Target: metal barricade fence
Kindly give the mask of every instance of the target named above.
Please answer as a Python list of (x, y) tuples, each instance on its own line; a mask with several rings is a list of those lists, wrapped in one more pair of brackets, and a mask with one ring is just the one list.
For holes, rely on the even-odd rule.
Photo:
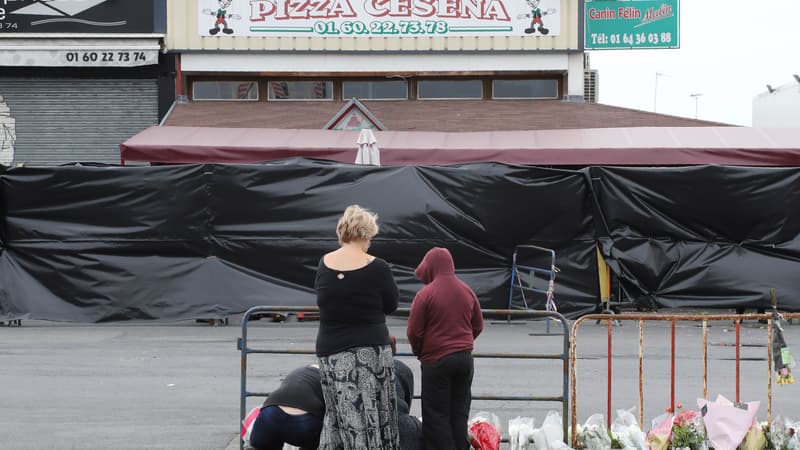
[[(570, 356), (571, 361), (570, 382), (572, 399), (570, 417), (571, 430), (577, 429), (577, 386), (578, 332), (583, 324), (588, 321), (606, 321), (607, 325), (607, 417), (607, 426), (611, 424), (612, 382), (612, 324), (616, 322), (638, 321), (639, 331), (638, 353), (639, 381), (638, 391), (639, 397), (639, 424), (643, 423), (644, 404), (643, 400), (644, 324), (649, 321), (671, 321), (670, 362), (670, 409), (675, 411), (676, 322), (683, 321), (702, 322), (703, 386), (703, 398), (707, 399), (708, 371), (708, 322), (721, 321), (735, 321), (735, 390), (736, 402), (740, 402), (741, 324), (742, 320), (759, 320), (767, 322), (767, 369), (768, 423), (772, 422), (773, 338), (775, 313), (757, 314), (728, 314), (706, 315), (652, 314), (592, 314), (583, 316), (575, 321), (572, 326)], [(788, 320), (800, 318), (800, 313), (780, 313), (781, 317)], [(572, 434), (571, 444), (574, 449), (577, 442), (577, 435)]]
[[(568, 428), (567, 418), (569, 401), (569, 363), (570, 339), (569, 326), (566, 319), (559, 313), (550, 311), (514, 310), (496, 309), (482, 309), (483, 315), (504, 316), (519, 318), (539, 318), (554, 319), (561, 322), (563, 329), (563, 351), (559, 354), (499, 353), (489, 353), (473, 352), (473, 358), (524, 359), (561, 359), (563, 364), (562, 394), (558, 396), (512, 396), (490, 395), (473, 395), (472, 400), (547, 402), (562, 402), (563, 431), (566, 440)], [(312, 355), (316, 352), (312, 349), (256, 349), (248, 347), (248, 334), (247, 329), (249, 321), (252, 315), (259, 314), (267, 315), (273, 313), (316, 313), (320, 310), (316, 307), (264, 306), (258, 306), (249, 309), (242, 317), (241, 330), (241, 336), (236, 344), (241, 354), (240, 397), (240, 425), (246, 414), (246, 398), (251, 397), (268, 397), (270, 392), (247, 392), (247, 360), (249, 354), (283, 354)], [(410, 311), (408, 308), (400, 308), (391, 315), (400, 316), (407, 316)], [(414, 356), (409, 353), (397, 353), (397, 356)], [(243, 442), (240, 438), (239, 448), (243, 450)], [(421, 398), (415, 394), (414, 398)]]
[[(525, 293), (526, 291), (532, 294), (543, 294), (545, 298), (545, 311), (553, 311), (558, 312), (554, 297), (554, 284), (558, 269), (555, 265), (555, 251), (551, 249), (533, 245), (517, 245), (514, 250), (512, 257), (512, 266), (507, 309), (514, 309), (514, 292), (519, 291), (525, 309), (530, 309)], [(546, 266), (538, 267), (529, 264), (521, 264), (521, 260), (533, 259), (532, 254), (536, 254), (540, 259), (544, 258), (547, 262)], [(536, 287), (535, 280), (540, 276), (546, 283), (546, 288)], [(546, 333), (550, 335), (550, 318), (546, 324)], [(511, 316), (506, 319), (510, 322)], [(520, 255), (521, 250), (524, 254)]]

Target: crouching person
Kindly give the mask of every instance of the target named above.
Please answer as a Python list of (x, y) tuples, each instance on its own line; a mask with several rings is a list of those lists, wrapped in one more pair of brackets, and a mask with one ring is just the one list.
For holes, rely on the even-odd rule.
[[(260, 450), (281, 450), (285, 443), (299, 447), (303, 450), (316, 450), (319, 443), (325, 409), (319, 367), (315, 364), (296, 369), (287, 375), (278, 389), (272, 392), (264, 403), (251, 432), (250, 443), (253, 448)], [(394, 359), (396, 371), (395, 385), (398, 402), (400, 450), (421, 450), (421, 422), (416, 417), (409, 415), (414, 389), (413, 371), (398, 359)], [(396, 353), (396, 339), (390, 335), (392, 352)]]
[[(394, 360), (396, 380), (396, 391), (398, 415), (398, 427), (401, 450), (420, 450), (422, 447), (422, 423), (418, 418), (410, 414), (414, 390), (414, 378), (412, 370), (403, 362), (396, 358)], [(397, 352), (396, 336), (390, 336), (390, 343), (393, 355)]]
[(260, 412), (254, 423), (250, 438), (251, 446), (259, 450), (282, 450), (285, 443), (299, 447), (304, 450), (315, 450), (318, 446), (325, 409), (318, 366), (314, 364), (294, 369), (285, 378), (279, 388), (271, 393), (264, 403)]

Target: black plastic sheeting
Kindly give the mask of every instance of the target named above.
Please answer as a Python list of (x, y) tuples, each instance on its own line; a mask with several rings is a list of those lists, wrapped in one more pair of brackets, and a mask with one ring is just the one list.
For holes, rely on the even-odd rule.
[[(701, 166), (678, 168), (593, 168), (565, 170), (483, 163), (444, 167), (371, 167), (293, 158), (263, 165), (196, 165), (145, 167), (102, 167), (0, 168), (2, 221), (0, 233), (0, 319), (25, 318), (80, 322), (222, 318), (258, 305), (314, 305), (313, 277), (321, 254), (336, 248), (335, 225), (344, 207), (356, 203), (377, 211), (381, 230), (370, 251), (390, 262), (406, 306), (420, 286), (412, 271), (431, 246), (445, 246), (453, 252), (459, 276), (475, 289), (484, 308), (506, 308), (512, 291), (512, 305), (544, 309), (544, 295), (509, 290), (512, 256), (517, 245), (530, 244), (554, 249), (559, 273), (554, 287), (558, 310), (572, 317), (596, 310), (598, 305), (597, 244), (628, 297), (639, 307), (769, 308), (769, 288), (776, 288), (780, 310), (800, 311), (800, 285), (794, 281), (800, 268), (800, 169)], [(541, 255), (520, 253), (518, 263), (540, 267), (550, 265)], [(546, 279), (535, 279), (536, 287), (546, 288)]]
[(753, 168), (714, 166), (698, 166), (682, 168), (591, 168), (599, 240), (607, 262), (620, 279), (623, 288), (638, 305), (656, 307), (699, 306), (709, 308), (731, 307), (770, 308), (769, 288), (776, 288), (779, 309), (800, 311), (800, 283), (796, 282), (800, 263), (800, 170), (793, 168)]
[[(300, 159), (294, 159), (262, 165), (197, 165), (146, 167), (92, 167), (10, 168), (1, 174), (4, 209), (4, 245), (0, 259), (0, 317), (95, 322), (141, 319), (169, 320), (224, 317), (257, 305), (314, 305), (313, 279), (320, 256), (338, 247), (334, 227), (346, 205), (359, 204), (377, 211), (381, 230), (369, 251), (389, 261), (401, 291), (401, 301), (408, 304), (421, 286), (412, 271), (431, 246), (445, 246), (453, 252), (459, 276), (475, 290), (485, 308), (508, 307), (512, 255), (517, 244), (532, 244), (555, 249), (560, 273), (556, 283), (556, 301), (561, 311), (574, 314), (595, 310), (598, 294), (595, 229), (592, 219), (593, 200), (583, 172), (485, 163), (446, 167), (369, 167)], [(544, 309), (544, 295), (528, 294), (525, 299), (530, 307)], [(522, 301), (517, 294), (513, 300), (516, 306)]]

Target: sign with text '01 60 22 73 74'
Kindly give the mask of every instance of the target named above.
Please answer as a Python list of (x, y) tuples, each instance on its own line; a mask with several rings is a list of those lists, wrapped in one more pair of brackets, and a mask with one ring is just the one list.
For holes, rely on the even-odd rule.
[(657, 1), (637, 0), (635, 1), (586, 1), (585, 6), (585, 49), (679, 48), (679, 0), (663, 0)]

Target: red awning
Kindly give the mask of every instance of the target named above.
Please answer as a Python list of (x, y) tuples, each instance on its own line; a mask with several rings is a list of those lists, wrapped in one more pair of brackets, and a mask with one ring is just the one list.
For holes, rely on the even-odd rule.
[[(479, 132), (443, 132), (375, 131), (382, 165), (445, 165), (474, 162), (497, 162), (515, 164), (556, 166), (617, 165), (697, 165), (710, 164), (756, 166), (800, 166), (800, 129), (763, 129), (747, 127), (642, 127), (585, 129)], [(356, 156), (358, 131), (345, 131), (292, 129), (214, 128), (159, 126), (146, 129), (120, 145), (122, 162), (135, 161), (157, 163), (254, 163), (293, 157), (318, 158), (353, 163)]]

